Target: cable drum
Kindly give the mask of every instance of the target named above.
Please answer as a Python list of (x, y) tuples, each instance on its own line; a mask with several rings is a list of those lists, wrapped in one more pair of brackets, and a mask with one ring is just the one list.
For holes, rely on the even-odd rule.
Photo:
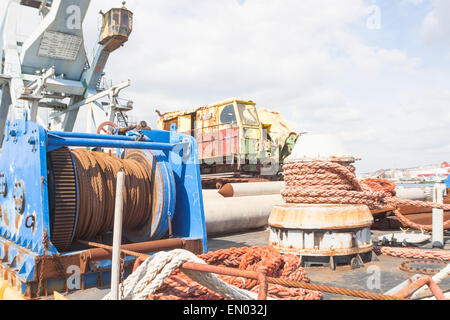
[[(60, 212), (51, 208), (64, 207), (64, 202), (53, 203), (55, 197), (51, 197), (50, 203), (51, 213), (55, 221), (62, 221), (52, 227), (52, 231), (55, 235), (63, 233), (67, 235), (65, 242), (53, 243), (59, 251), (66, 251), (72, 242), (68, 240), (89, 240), (104, 235), (112, 230), (114, 225), (114, 216), (117, 173), (122, 170), (125, 174), (125, 180), (123, 196), (123, 226), (124, 234), (130, 233), (130, 241), (139, 241), (150, 240), (154, 235), (159, 237), (168, 231), (167, 218), (161, 218), (167, 212), (160, 208), (171, 207), (171, 203), (167, 203), (166, 198), (159, 191), (164, 184), (163, 173), (152, 152), (148, 151), (127, 150), (123, 159), (112, 156), (102, 152), (89, 151), (85, 149), (71, 150), (64, 148), (51, 152), (50, 157), (53, 161), (50, 171), (59, 168), (58, 161), (73, 162), (73, 166), (69, 166), (64, 162), (64, 168), (71, 176), (71, 203), (77, 203), (76, 219), (65, 219)], [(61, 174), (50, 172), (52, 178), (49, 189), (55, 196), (65, 191), (61, 187), (65, 181), (59, 181)], [(55, 155), (61, 154), (60, 150), (64, 150), (66, 158), (60, 160)], [(77, 192), (73, 192), (75, 183)], [(69, 208), (73, 209), (73, 205)]]
[(123, 229), (136, 229), (147, 220), (152, 211), (151, 207), (152, 199), (151, 192), (152, 186), (151, 173), (143, 164), (136, 160), (115, 158), (102, 152), (91, 152), (84, 149), (72, 150), (75, 162), (79, 184), (79, 215), (78, 224), (75, 233), (75, 239), (91, 239), (112, 230), (114, 223), (114, 213), (117, 173), (121, 170), (125, 172)]

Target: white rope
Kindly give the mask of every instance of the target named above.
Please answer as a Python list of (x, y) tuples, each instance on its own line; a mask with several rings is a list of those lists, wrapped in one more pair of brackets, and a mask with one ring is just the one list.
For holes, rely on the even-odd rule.
[[(164, 282), (175, 270), (187, 262), (206, 264), (205, 262), (190, 252), (185, 250), (178, 249), (168, 252), (159, 252), (150, 257), (146, 260), (123, 282), (124, 300), (144, 300), (149, 296), (153, 294), (162, 286)], [(227, 299), (234, 300), (257, 300), (257, 294), (230, 285), (221, 280), (215, 274), (186, 270), (182, 270), (186, 275), (201, 285), (219, 294)], [(111, 300), (111, 292), (102, 299), (105, 300)]]
[[(450, 264), (447, 265), (447, 266), (438, 273), (432, 277), (433, 281), (437, 283), (438, 284), (440, 283), (446, 278), (450, 275)], [(433, 295), (432, 294), (428, 287), (428, 286), (425, 285), (415, 292), (411, 297), (413, 299), (418, 299), (426, 297)]]

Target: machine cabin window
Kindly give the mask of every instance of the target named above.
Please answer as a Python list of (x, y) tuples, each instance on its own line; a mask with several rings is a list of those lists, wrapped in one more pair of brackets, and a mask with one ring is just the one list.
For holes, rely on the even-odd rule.
[(132, 26), (132, 20), (131, 16), (128, 11), (122, 11), (121, 18), (121, 23), (120, 25), (121, 29), (121, 33), (127, 34), (127, 35), (131, 32)]
[(220, 114), (220, 120), (221, 124), (237, 124), (237, 120), (236, 115), (233, 104), (231, 104), (224, 107)]
[(255, 106), (250, 104), (248, 105), (244, 105), (246, 104), (239, 103), (238, 106), (239, 113), (243, 123), (243, 125), (254, 126), (259, 126), (259, 122)]

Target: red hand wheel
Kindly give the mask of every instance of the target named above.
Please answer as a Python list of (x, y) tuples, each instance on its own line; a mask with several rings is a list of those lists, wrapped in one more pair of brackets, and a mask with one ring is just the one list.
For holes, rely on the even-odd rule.
[(114, 129), (118, 128), (117, 124), (114, 124), (116, 123), (110, 121), (106, 121), (106, 122), (101, 123), (97, 129), (97, 134), (101, 134), (102, 132), (108, 134), (108, 135), (112, 135), (114, 130), (108, 130), (104, 128), (107, 127), (113, 127)]

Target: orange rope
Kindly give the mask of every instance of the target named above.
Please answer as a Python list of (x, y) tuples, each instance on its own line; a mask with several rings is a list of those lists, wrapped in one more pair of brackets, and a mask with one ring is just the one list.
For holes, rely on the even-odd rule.
[[(306, 162), (294, 161), (288, 161), (283, 165), (286, 186), (281, 193), (284, 199), (288, 203), (302, 203), (319, 204), (323, 203), (340, 204), (366, 204), (372, 209), (382, 209), (391, 206), (406, 205), (410, 205), (422, 207), (450, 210), (450, 205), (431, 202), (417, 201), (402, 199), (396, 197), (395, 189), (396, 185), (391, 181), (383, 179), (367, 179), (359, 181), (356, 177), (354, 166), (345, 166), (335, 162), (317, 161)], [(431, 230), (433, 226), (416, 224), (405, 217), (396, 209), (394, 213), (402, 224), (414, 228), (424, 230)], [(444, 229), (450, 229), (450, 219), (444, 223)]]
[[(301, 258), (290, 254), (282, 255), (274, 249), (270, 247), (244, 247), (219, 250), (198, 256), (210, 265), (223, 266), (237, 268), (241, 270), (249, 270), (262, 272), (268, 276), (288, 281), (305, 282), (311, 281), (307, 276), (305, 270), (301, 265)], [(213, 292), (193, 281), (178, 269), (165, 281), (163, 286), (153, 295), (147, 298), (150, 300), (222, 300), (225, 299), (218, 294)], [(287, 300), (320, 300), (322, 295), (317, 291), (307, 290), (300, 288), (288, 288), (284, 286), (276, 284), (269, 284), (268, 291), (268, 296), (275, 298)], [(259, 290), (258, 283), (256, 280), (229, 276), (218, 275), (219, 278), (227, 283), (239, 288), (255, 292)]]

